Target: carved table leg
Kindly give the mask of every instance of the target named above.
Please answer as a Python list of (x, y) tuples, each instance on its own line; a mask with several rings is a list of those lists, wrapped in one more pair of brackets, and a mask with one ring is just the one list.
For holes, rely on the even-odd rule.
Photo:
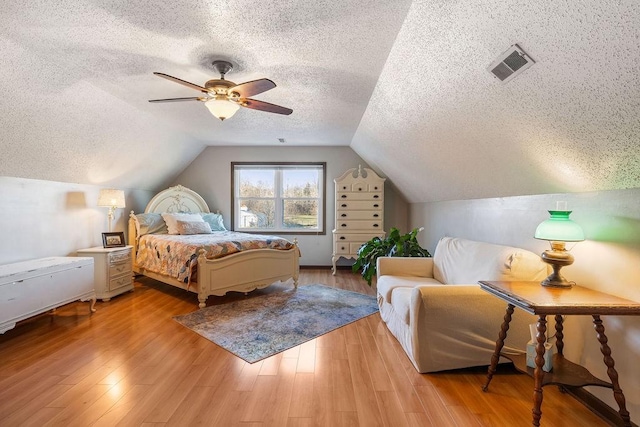
[(501, 351), (504, 345), (504, 341), (507, 335), (507, 333), (514, 309), (514, 305), (508, 303), (506, 311), (498, 338), (496, 342), (494, 353), (491, 359), (491, 363), (488, 369), (487, 377), (485, 385), (481, 389), (486, 392), (494, 374), (495, 374), (499, 360)]
[(539, 426), (542, 413), (541, 408), (543, 397), (542, 385), (544, 376), (544, 372), (542, 368), (544, 364), (544, 360), (546, 337), (547, 324), (546, 315), (540, 315), (537, 324), (537, 334), (536, 338), (537, 342), (536, 349), (536, 355), (535, 362), (536, 366), (534, 370), (534, 395), (533, 393), (534, 406), (532, 411), (533, 417), (533, 426)]
[[(556, 333), (555, 335), (556, 339), (556, 343), (557, 353), (559, 356), (563, 356), (563, 351), (564, 345), (563, 338), (564, 340), (563, 327), (563, 320), (564, 320), (562, 315), (555, 315), (555, 327)], [(566, 393), (567, 391), (564, 385), (558, 385), (558, 388), (561, 393)]]
[(332, 273), (335, 277), (336, 273), (336, 262), (337, 258), (335, 254), (333, 254), (332, 257)]
[(597, 338), (601, 346), (599, 346), (604, 357), (604, 362), (607, 367), (607, 373), (611, 381), (613, 388), (614, 397), (619, 407), (619, 413), (623, 421), (625, 426), (631, 426), (630, 415), (626, 408), (626, 404), (624, 395), (619, 385), (618, 374), (614, 367), (615, 363), (613, 358), (611, 356), (611, 350), (607, 343), (608, 343), (608, 339), (605, 334), (605, 329), (599, 315), (593, 315), (593, 321), (596, 332)]
[(94, 297), (90, 299), (90, 312), (92, 313), (96, 312), (95, 306), (96, 302), (97, 299)]
[(563, 349), (564, 345), (563, 338), (564, 340), (563, 327), (563, 319), (562, 315), (555, 315), (556, 345), (558, 355), (563, 355)]

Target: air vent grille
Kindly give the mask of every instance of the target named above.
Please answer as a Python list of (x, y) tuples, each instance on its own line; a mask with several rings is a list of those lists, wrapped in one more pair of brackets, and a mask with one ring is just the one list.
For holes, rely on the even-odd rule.
[(497, 58), (487, 69), (497, 78), (504, 83), (510, 81), (536, 62), (516, 44), (515, 44)]

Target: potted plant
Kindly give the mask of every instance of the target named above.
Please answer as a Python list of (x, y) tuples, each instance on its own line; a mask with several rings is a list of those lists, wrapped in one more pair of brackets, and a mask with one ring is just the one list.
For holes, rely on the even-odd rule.
[(393, 227), (386, 238), (375, 237), (362, 245), (358, 251), (356, 260), (352, 267), (354, 273), (360, 271), (363, 278), (371, 285), (372, 278), (377, 274), (376, 264), (377, 258), (382, 256), (403, 257), (431, 257), (431, 254), (425, 249), (421, 247), (417, 240), (417, 234), (425, 228), (414, 228), (411, 232), (401, 235), (398, 229)]

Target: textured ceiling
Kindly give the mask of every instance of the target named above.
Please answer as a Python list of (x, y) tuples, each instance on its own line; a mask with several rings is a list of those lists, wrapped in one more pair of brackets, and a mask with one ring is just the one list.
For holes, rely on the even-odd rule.
[[(185, 168), (208, 145), (275, 145), (280, 137), (292, 145), (350, 145), (361, 157), (383, 174), (412, 202), (640, 187), (640, 5), (636, 0), (535, 2), (510, 0), (471, 2), (435, 0), (397, 1), (359, 0), (305, 1), (249, 0), (203, 1), (46, 1), (5, 2), (0, 18), (0, 88), (0, 175), (153, 190), (162, 187)], [(201, 102), (150, 104), (147, 99), (198, 96), (198, 92), (152, 75), (156, 70), (199, 84), (217, 76), (209, 64), (215, 59), (229, 59), (237, 65), (227, 78), (238, 83), (267, 76), (279, 86), (254, 98), (292, 108), (291, 117), (244, 109), (223, 123), (212, 117)], [(485, 68), (514, 42), (519, 44), (538, 62), (508, 84), (500, 84)]]
[[(376, 168), (383, 171), (411, 202), (418, 202), (550, 193), (573, 192), (640, 187), (640, 3), (635, 0), (608, 1), (594, 0), (548, 2), (488, 0), (480, 2), (442, 1), (414, 1), (403, 24), (351, 146), (355, 151)], [(505, 85), (486, 70), (495, 58), (517, 42), (537, 63)]]
[[(174, 1), (43, 1), (5, 2), (0, 18), (1, 81), (0, 122), (1, 175), (109, 185), (127, 188), (155, 189), (181, 171), (208, 145), (279, 145), (278, 137), (293, 145), (349, 145), (411, 2), (404, 0), (387, 3), (374, 0), (310, 1), (233, 0), (221, 1), (178, 0)], [(214, 118), (201, 102), (150, 104), (149, 99), (198, 96), (199, 92), (152, 75), (155, 70), (198, 84), (219, 76), (210, 65), (214, 59), (228, 59), (237, 65), (226, 79), (239, 83), (263, 77), (272, 79), (279, 86), (254, 98), (294, 109), (291, 117), (244, 109), (223, 123)]]

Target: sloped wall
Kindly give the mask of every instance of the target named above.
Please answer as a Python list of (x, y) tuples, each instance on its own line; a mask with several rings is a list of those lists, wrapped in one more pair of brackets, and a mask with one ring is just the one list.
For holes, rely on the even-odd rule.
[[(571, 218), (581, 225), (585, 232), (586, 240), (575, 245), (572, 250), (575, 257), (574, 265), (563, 268), (563, 275), (583, 286), (640, 302), (640, 189), (564, 194), (557, 194), (410, 204), (410, 223), (412, 227), (425, 226), (419, 240), (433, 252), (439, 239), (445, 235), (520, 247), (539, 253), (548, 248), (548, 242), (533, 239), (536, 226), (548, 217), (546, 210), (555, 209), (557, 201), (566, 201), (572, 213)], [(629, 411), (635, 423), (640, 421), (640, 370), (636, 361), (640, 359), (640, 317), (604, 316), (603, 321)], [(595, 375), (603, 379), (608, 378), (590, 316), (575, 316), (568, 318), (566, 324), (565, 355), (571, 360), (584, 365)], [(589, 391), (617, 410), (617, 405), (609, 389), (590, 387)]]

